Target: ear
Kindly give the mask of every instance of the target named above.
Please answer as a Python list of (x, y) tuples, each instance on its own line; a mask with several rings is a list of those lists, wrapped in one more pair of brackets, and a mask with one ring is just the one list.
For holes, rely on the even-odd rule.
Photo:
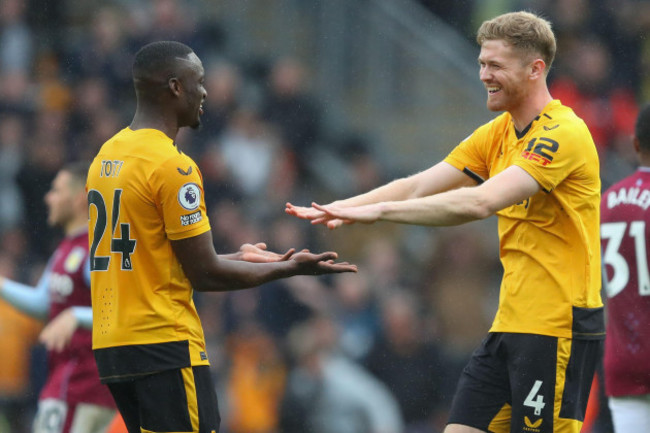
[(546, 69), (546, 65), (544, 61), (542, 59), (538, 58), (532, 61), (530, 68), (531, 66), (530, 77), (531, 79), (535, 79), (544, 78)]
[(636, 153), (639, 154), (641, 151), (640, 146), (640, 142), (638, 138), (638, 137), (635, 136), (633, 140), (633, 145)]
[(168, 85), (170, 90), (175, 96), (179, 96), (182, 90), (182, 85), (180, 81), (177, 77), (173, 77), (168, 80)]

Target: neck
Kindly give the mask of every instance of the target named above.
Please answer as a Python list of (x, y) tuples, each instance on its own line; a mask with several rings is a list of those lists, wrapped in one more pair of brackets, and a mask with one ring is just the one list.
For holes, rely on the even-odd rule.
[(179, 130), (178, 123), (175, 117), (160, 111), (159, 109), (153, 108), (140, 103), (138, 104), (135, 115), (129, 127), (134, 130), (143, 129), (154, 129), (162, 131), (162, 132), (173, 140), (175, 140)]
[(71, 221), (64, 226), (64, 232), (66, 237), (73, 236), (87, 230), (88, 228), (88, 220), (85, 214), (83, 218), (76, 218), (75, 220)]
[(639, 159), (640, 167), (643, 167), (650, 168), (650, 155), (643, 153), (639, 153)]
[(532, 94), (524, 102), (514, 109), (509, 111), (513, 119), (514, 125), (517, 131), (522, 131), (539, 115), (547, 104), (553, 100), (553, 99), (545, 85), (543, 88)]

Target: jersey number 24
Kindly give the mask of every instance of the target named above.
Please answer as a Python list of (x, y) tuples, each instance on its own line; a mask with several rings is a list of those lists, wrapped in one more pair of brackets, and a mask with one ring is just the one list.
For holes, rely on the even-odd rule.
[[(118, 224), (122, 189), (115, 189), (113, 196), (111, 218), (111, 230), (110, 249), (111, 253), (116, 253), (121, 254), (121, 270), (132, 270), (132, 266), (131, 255), (134, 251), (136, 246), (136, 240), (130, 238), (130, 223), (120, 223), (120, 237), (115, 237)], [(94, 206), (97, 214), (95, 225), (93, 232), (93, 240), (90, 249), (90, 261), (91, 271), (104, 271), (108, 270), (111, 256), (96, 256), (97, 249), (106, 231), (108, 219), (108, 214), (105, 200), (102, 194), (98, 191), (93, 189), (88, 192), (88, 199), (89, 209)]]

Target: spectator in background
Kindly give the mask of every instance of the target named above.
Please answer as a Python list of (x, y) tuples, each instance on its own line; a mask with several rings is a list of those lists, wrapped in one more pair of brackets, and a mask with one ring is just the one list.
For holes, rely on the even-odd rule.
[(232, 120), (240, 105), (240, 99), (242, 95), (243, 78), (237, 66), (227, 61), (219, 61), (208, 66), (206, 70), (206, 86), (210, 91), (204, 103), (204, 116), (201, 129), (196, 134), (195, 143), (187, 150), (194, 155), (200, 155), (206, 148), (211, 140), (222, 135)]
[(620, 177), (619, 173), (622, 169), (627, 171), (633, 162), (633, 156), (626, 145), (634, 130), (634, 120), (638, 111), (635, 96), (630, 88), (614, 84), (611, 72), (612, 59), (609, 52), (603, 42), (594, 36), (576, 35), (565, 54), (565, 64), (568, 68), (564, 73), (560, 72), (551, 85), (550, 90), (554, 97), (574, 108), (576, 114), (582, 118), (590, 129), (602, 160), (603, 183), (607, 186), (611, 183), (610, 176)]
[(224, 415), (225, 423), (228, 431), (232, 433), (273, 433), (278, 431), (280, 403), (285, 386), (286, 370), (285, 362), (277, 344), (272, 335), (252, 319), (239, 325), (235, 331), (230, 333), (227, 343), (227, 350), (230, 361), (228, 371), (228, 377), (225, 384), (227, 396), (227, 410)]
[[(287, 175), (291, 181), (292, 166), (287, 166), (287, 155), (280, 139), (273, 128), (269, 124), (262, 120), (256, 110), (252, 107), (241, 107), (235, 112), (223, 134), (218, 139), (219, 155), (225, 167), (238, 190), (242, 192), (243, 198), (253, 203), (249, 216), (256, 221), (268, 216), (279, 205), (287, 200), (285, 182)], [(293, 186), (293, 182), (288, 182), (289, 189)]]
[(24, 0), (3, 0), (0, 4), (0, 72), (5, 73), (20, 73), (25, 74), (29, 73), (32, 66), (32, 58), (34, 50), (33, 43), (33, 34), (26, 21), (25, 12), (27, 4)]
[(273, 63), (268, 80), (268, 85), (262, 110), (262, 118), (278, 127), (282, 138), (296, 158), (301, 179), (306, 179), (307, 169), (311, 152), (321, 136), (321, 117), (320, 108), (313, 96), (307, 93), (305, 71), (304, 66), (295, 58), (284, 57), (277, 60)]
[(449, 396), (453, 394), (455, 382), (446, 378), (446, 374), (440, 374), (449, 370), (439, 347), (431, 342), (431, 336), (425, 337), (426, 332), (417, 298), (406, 291), (395, 291), (384, 298), (381, 303), (382, 332), (362, 363), (366, 368), (387, 386), (398, 402), (406, 426), (405, 433), (420, 433), (443, 430), (446, 418)]
[(36, 119), (36, 125), (25, 147), (25, 157), (22, 165), (16, 176), (17, 182), (22, 194), (26, 217), (22, 224), (29, 235), (29, 252), (39, 260), (46, 260), (48, 256), (48, 251), (52, 251), (56, 246), (57, 237), (52, 233), (47, 223), (47, 208), (43, 199), (57, 173), (65, 163), (67, 156), (66, 143), (64, 139), (65, 133), (65, 113), (50, 111), (40, 111)]
[(16, 176), (22, 164), (23, 152), (23, 146), (25, 145), (26, 123), (22, 117), (16, 114), (6, 114), (0, 118), (0, 203), (4, 204), (0, 209), (0, 234), (11, 228), (17, 227), (21, 222), (24, 216), (22, 197), (18, 186), (16, 182)]
[(284, 433), (403, 433), (403, 423), (397, 403), (384, 384), (375, 378), (361, 366), (338, 353), (338, 332), (336, 323), (325, 316), (318, 316), (294, 328), (289, 335), (289, 344), (290, 352), (295, 364), (290, 371), (281, 410), (280, 430)]
[(615, 184), (604, 193), (601, 208), (601, 237), (605, 275), (605, 287), (608, 298), (607, 307), (607, 334), (604, 363), (605, 387), (616, 433), (650, 431), (650, 340), (650, 262), (647, 252), (647, 242), (650, 237), (650, 222), (648, 210), (650, 203), (650, 106), (646, 105), (638, 116), (633, 145), (640, 162), (638, 170)]
[(358, 361), (365, 357), (373, 344), (380, 328), (380, 320), (378, 308), (378, 300), (374, 288), (370, 284), (368, 277), (364, 274), (355, 274), (353, 278), (347, 278), (342, 275), (333, 277), (333, 297), (331, 309), (339, 327), (339, 345), (342, 352), (353, 360)]

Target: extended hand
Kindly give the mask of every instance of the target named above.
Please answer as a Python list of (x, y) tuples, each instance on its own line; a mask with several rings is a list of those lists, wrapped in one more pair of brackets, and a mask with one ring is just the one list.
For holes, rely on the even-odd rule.
[(327, 252), (318, 254), (314, 254), (307, 251), (302, 251), (295, 254), (290, 258), (298, 265), (299, 270), (297, 274), (304, 275), (319, 275), (332, 273), (357, 272), (357, 266), (346, 262), (338, 262), (333, 261), (339, 256), (334, 252)]
[(266, 250), (267, 247), (265, 243), (256, 243), (255, 245), (247, 243), (241, 246), (239, 252), (242, 261), (245, 261), (259, 263), (265, 263), (281, 261), (286, 261), (292, 256), (295, 251), (293, 248), (282, 254), (277, 253)]
[(62, 312), (46, 325), (39, 336), (39, 341), (44, 344), (47, 349), (59, 352), (63, 350), (69, 343), (78, 325), (78, 321), (73, 312), (72, 309), (68, 308)]
[(320, 219), (313, 220), (312, 223), (321, 223), (326, 224), (328, 228), (333, 229), (340, 227), (343, 224), (351, 224), (355, 222), (359, 222), (368, 224), (376, 222), (381, 217), (381, 208), (379, 204), (373, 204), (361, 206), (349, 207), (339, 207), (335, 205), (329, 205), (323, 206), (316, 203), (312, 203), (312, 208), (325, 214), (326, 216)]
[(348, 224), (352, 222), (342, 220), (334, 217), (327, 213), (314, 207), (307, 207), (295, 206), (290, 203), (286, 203), (285, 213), (295, 216), (302, 219), (310, 220), (312, 224), (323, 224), (333, 229), (345, 223)]

